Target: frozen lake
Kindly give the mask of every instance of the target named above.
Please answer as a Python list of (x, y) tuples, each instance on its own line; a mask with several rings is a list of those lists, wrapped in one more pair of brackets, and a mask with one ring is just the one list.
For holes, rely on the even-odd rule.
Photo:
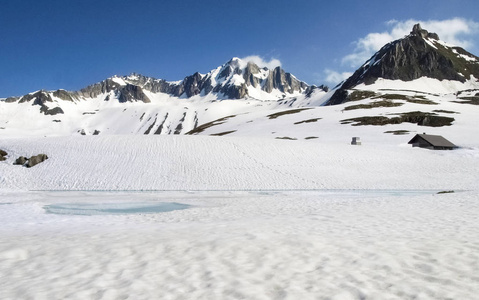
[(70, 191), (64, 191), (58, 192), (50, 191), (52, 198), (58, 201), (64, 200), (66, 202), (50, 204), (43, 206), (46, 213), (52, 214), (75, 215), (111, 215), (134, 214), (145, 214), (162, 213), (177, 210), (188, 209), (192, 205), (175, 202), (169, 202), (173, 199), (176, 201), (187, 200), (215, 198), (221, 197), (233, 199), (239, 197), (281, 197), (288, 196), (317, 197), (322, 199), (333, 198), (349, 198), (403, 196), (409, 197), (437, 193), (437, 191), (431, 190), (305, 190), (283, 191), (273, 190), (275, 191), (149, 191), (141, 192), (135, 191), (131, 192), (123, 191), (114, 192), (90, 191), (86, 192)]

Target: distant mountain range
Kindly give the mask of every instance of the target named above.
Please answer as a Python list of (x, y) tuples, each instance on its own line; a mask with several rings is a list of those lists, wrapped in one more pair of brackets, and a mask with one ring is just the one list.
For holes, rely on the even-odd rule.
[(41, 90), (21, 97), (11, 97), (4, 100), (8, 102), (17, 102), (21, 103), (33, 101), (33, 105), (40, 105), (52, 102), (54, 98), (69, 101), (76, 101), (85, 100), (103, 95), (105, 101), (116, 99), (121, 103), (139, 101), (147, 103), (152, 101), (144, 92), (160, 93), (180, 98), (190, 98), (196, 96), (213, 96), (216, 100), (253, 98), (259, 100), (276, 100), (311, 92), (313, 88), (301, 81), (291, 74), (278, 67), (272, 70), (261, 68), (252, 62), (246, 62), (238, 58), (234, 58), (223, 65), (205, 74), (195, 73), (176, 83), (135, 74), (120, 77), (116, 76), (74, 92), (59, 90), (50, 92)]
[[(235, 58), (205, 74), (196, 73), (176, 82), (172, 82), (134, 74), (127, 76), (115, 76), (77, 91), (38, 91), (23, 96), (0, 99), (0, 133), (7, 135), (136, 134), (200, 134), (209, 132), (206, 128), (226, 126), (228, 130), (220, 132), (237, 133), (239, 126), (247, 129), (256, 118), (264, 118), (282, 111), (313, 109), (319, 113), (322, 106), (343, 105), (351, 101), (367, 100), (371, 107), (398, 106), (400, 101), (418, 104), (436, 103), (440, 99), (448, 99), (458, 103), (479, 104), (479, 58), (463, 49), (441, 41), (438, 36), (423, 29), (417, 24), (408, 36), (385, 45), (366, 62), (349, 78), (330, 91), (324, 86), (310, 86), (279, 67), (272, 70), (260, 67), (254, 63)], [(428, 106), (416, 107), (431, 114)], [(244, 122), (238, 119), (238, 115), (248, 115)], [(247, 132), (256, 133), (262, 130), (258, 128)]]

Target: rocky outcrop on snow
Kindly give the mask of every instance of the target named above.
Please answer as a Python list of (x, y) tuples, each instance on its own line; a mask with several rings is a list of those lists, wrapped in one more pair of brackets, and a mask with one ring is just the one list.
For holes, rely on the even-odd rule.
[(28, 94), (19, 98), (7, 98), (7, 100), (10, 99), (10, 101), (5, 101), (8, 103), (16, 102), (21, 103), (30, 102), (34, 105), (40, 106), (40, 112), (46, 115), (50, 115), (63, 114), (64, 112), (59, 106), (52, 108), (48, 107), (54, 105), (55, 105), (52, 96), (57, 96), (64, 97), (66, 100), (73, 101), (73, 99), (70, 95), (70, 93), (63, 90), (59, 90), (54, 92), (49, 92), (42, 90), (32, 93)]
[(14, 165), (22, 165), (22, 166), (26, 164), (28, 160), (29, 159), (23, 156), (21, 156), (19, 157), (15, 160)]
[(7, 152), (1, 149), (0, 150), (0, 161), (2, 161), (6, 160), (6, 156), (9, 154)]
[(130, 102), (137, 101), (141, 101), (145, 103), (148, 103), (152, 101), (150, 99), (144, 93), (142, 88), (136, 85), (135, 85), (128, 84), (118, 89), (118, 99), (120, 103)]
[(479, 58), (459, 47), (450, 46), (440, 41), (438, 35), (434, 33), (430, 33), (418, 24), (416, 24), (409, 35), (404, 38), (392, 42), (386, 45), (375, 54), (350, 77), (346, 80), (334, 94), (328, 102), (329, 105), (338, 104), (349, 101), (348, 96), (348, 91), (358, 85), (363, 83), (367, 85), (372, 84), (379, 78), (394, 80), (411, 81), (422, 77), (426, 77), (441, 80), (451, 80), (464, 82), (472, 77), (479, 78)]
[(65, 101), (73, 101), (77, 99), (74, 94), (65, 90), (62, 90), (60, 89), (52, 93), (53, 96)]
[(40, 163), (45, 161), (49, 157), (45, 154), (39, 154), (35, 156), (33, 156), (29, 158), (26, 166), (29, 168), (34, 166)]
[(30, 168), (40, 163), (45, 161), (49, 157), (45, 154), (39, 154), (29, 158), (23, 157), (25, 156), (19, 156), (21, 157), (17, 158), (14, 164), (15, 165), (20, 165)]
[(51, 109), (47, 106), (46, 105), (42, 105), (40, 109), (40, 112), (44, 113), (46, 115), (51, 115), (64, 114), (64, 111), (59, 107), (55, 107)]
[(34, 93), (31, 93), (24, 96), (19, 99), (19, 103), (21, 103), (33, 101), (31, 105), (45, 105), (45, 103), (49, 102), (53, 102), (53, 100), (49, 92), (42, 90), (41, 90)]

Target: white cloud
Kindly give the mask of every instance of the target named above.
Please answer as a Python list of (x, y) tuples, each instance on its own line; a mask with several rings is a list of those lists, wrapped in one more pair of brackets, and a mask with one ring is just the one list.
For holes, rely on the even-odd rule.
[(353, 73), (351, 72), (342, 72), (342, 73), (331, 70), (330, 69), (326, 69), (324, 72), (326, 76), (325, 81), (329, 84), (335, 85), (350, 77)]
[(473, 21), (460, 18), (454, 18), (443, 21), (435, 20), (424, 21), (409, 19), (411, 20), (402, 21), (392, 20), (385, 23), (391, 29), (381, 33), (370, 33), (364, 37), (354, 42), (356, 46), (354, 52), (342, 58), (342, 64), (351, 67), (358, 67), (371, 57), (377, 51), (383, 46), (389, 42), (403, 37), (409, 34), (415, 24), (420, 23), (422, 28), (438, 34), (441, 40), (467, 49), (474, 46), (473, 38), (479, 31), (479, 23)]
[(240, 59), (242, 60), (242, 61), (247, 63), (248, 62), (252, 62), (254, 63), (261, 68), (265, 67), (269, 69), (273, 69), (279, 66), (280, 68), (281, 66), (281, 62), (277, 59), (273, 58), (269, 61), (264, 60), (263, 58), (257, 55), (251, 55)]

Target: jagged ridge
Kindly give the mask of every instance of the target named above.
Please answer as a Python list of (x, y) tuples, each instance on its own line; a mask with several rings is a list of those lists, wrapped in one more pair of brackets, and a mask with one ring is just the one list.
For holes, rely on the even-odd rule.
[(39, 105), (43, 107), (49, 102), (53, 102), (52, 96), (67, 101), (77, 101), (82, 99), (95, 98), (101, 95), (106, 95), (104, 100), (109, 101), (114, 97), (120, 102), (126, 102), (141, 101), (147, 103), (151, 101), (144, 92), (162, 93), (181, 98), (190, 98), (198, 95), (202, 96), (213, 94), (219, 99), (240, 99), (248, 97), (256, 98), (258, 91), (264, 92), (263, 96), (269, 93), (268, 100), (279, 99), (296, 94), (308, 92), (313, 88), (278, 67), (272, 70), (261, 68), (251, 62), (245, 62), (237, 58), (233, 58), (225, 64), (206, 74), (195, 73), (178, 82), (170, 82), (136, 74), (121, 77), (115, 76), (77, 91), (72, 92), (63, 90), (48, 92), (43, 90), (20, 97), (12, 97), (5, 99), (5, 102), (17, 102), (21, 103), (33, 100), (33, 105)]

